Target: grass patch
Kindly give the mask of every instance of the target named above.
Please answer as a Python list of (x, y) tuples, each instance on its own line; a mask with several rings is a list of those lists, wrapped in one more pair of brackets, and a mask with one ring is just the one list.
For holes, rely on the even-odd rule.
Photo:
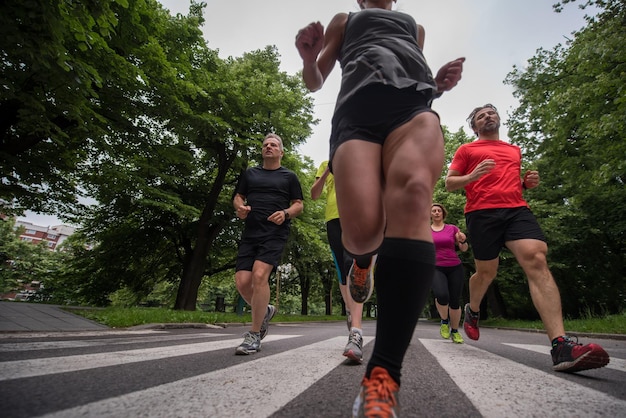
[[(247, 324), (251, 323), (251, 316), (249, 312), (240, 316), (235, 313), (230, 313), (195, 311), (179, 311), (163, 308), (152, 308), (142, 307), (128, 308), (111, 307), (102, 309), (71, 309), (72, 312), (79, 315), (112, 328), (125, 328), (140, 325), (156, 323), (200, 323), (209, 324), (232, 323)], [(589, 317), (575, 320), (565, 319), (564, 324), (567, 333), (593, 333), (626, 334), (626, 313), (619, 315), (609, 315), (602, 317)], [(544, 329), (541, 321), (534, 321), (512, 320), (500, 318), (491, 318), (480, 322), (482, 326), (501, 327), (540, 330)], [(345, 321), (346, 317), (339, 315), (285, 315), (277, 313), (272, 322), (306, 322)]]
[[(125, 328), (140, 325), (156, 323), (200, 323), (209, 324), (232, 323), (251, 323), (251, 316), (250, 312), (239, 315), (232, 313), (211, 312), (197, 311), (180, 311), (163, 308), (147, 308), (141, 307), (127, 308), (110, 307), (102, 309), (72, 309), (71, 312), (113, 328)], [(330, 321), (345, 321), (346, 317), (338, 315), (323, 316), (319, 315), (282, 315), (278, 312), (273, 318), (272, 322), (307, 322)]]
[[(588, 317), (580, 319), (564, 319), (564, 325), (566, 332), (574, 334), (579, 333), (594, 333), (617, 334), (626, 334), (626, 313), (619, 315), (609, 315), (601, 317)], [(538, 320), (536, 321), (512, 320), (500, 318), (491, 318), (480, 322), (480, 324), (485, 326), (519, 328), (525, 329), (542, 330), (544, 329), (542, 322)]]

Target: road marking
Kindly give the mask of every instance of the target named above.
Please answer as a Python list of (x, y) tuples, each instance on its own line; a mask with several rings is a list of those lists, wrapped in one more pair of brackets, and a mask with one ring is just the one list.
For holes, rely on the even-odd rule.
[(251, 416), (258, 417), (266, 417), (277, 411), (316, 382), (345, 361), (341, 351), (345, 343), (345, 337), (337, 337), (297, 348), (293, 350), (257, 359), (251, 356), (249, 361), (220, 370), (108, 399), (56, 412), (44, 416), (49, 418), (56, 417), (63, 418), (85, 416), (112, 417), (127, 416), (172, 417), (176, 416), (233, 417)]
[[(548, 347), (541, 345), (519, 344), (509, 343), (502, 343), (505, 345), (517, 348), (535, 352), (550, 355), (550, 350)], [(606, 368), (626, 372), (626, 360), (611, 357), (609, 364), (604, 367)]]
[[(230, 340), (178, 345), (172, 346), (91, 354), (13, 361), (1, 362), (2, 371), (0, 375), (0, 381), (22, 378), (85, 370), (100, 367), (117, 366), (132, 363), (200, 353), (232, 348), (234, 350), (239, 343), (239, 339), (228, 339)], [(300, 335), (269, 335), (263, 342), (276, 341), (289, 338), (296, 338)]]
[(209, 333), (195, 334), (173, 335), (169, 333), (161, 336), (156, 339), (154, 335), (150, 337), (130, 337), (110, 338), (87, 340), (47, 341), (33, 342), (16, 342), (0, 344), (0, 352), (13, 352), (54, 349), (65, 349), (91, 347), (110, 345), (118, 345), (156, 342), (177, 341), (192, 339), (204, 339), (222, 337), (226, 337), (232, 334), (223, 334)]
[(626, 402), (603, 393), (569, 381), (550, 372), (541, 371), (518, 363), (467, 344), (460, 345), (437, 339), (420, 339), (420, 341), (435, 358), (484, 417), (510, 417), (565, 416), (604, 417), (622, 416), (626, 410)]
[(30, 332), (4, 333), (1, 336), (2, 340), (21, 340), (26, 338), (30, 339), (39, 338), (67, 338), (69, 334), (73, 337), (97, 337), (113, 335), (140, 335), (155, 334), (165, 332), (162, 330), (111, 330), (103, 329), (105, 330), (93, 331), (70, 331), (72, 332), (64, 331), (58, 332), (54, 331), (46, 332), (38, 332), (40, 331)]

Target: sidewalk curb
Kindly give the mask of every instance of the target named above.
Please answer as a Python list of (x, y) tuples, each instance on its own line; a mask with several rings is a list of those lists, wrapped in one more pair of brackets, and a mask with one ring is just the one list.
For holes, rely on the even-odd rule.
[[(221, 329), (235, 327), (243, 327), (250, 326), (251, 322), (236, 322), (234, 323), (217, 323), (213, 324), (199, 323), (160, 323), (146, 324), (123, 328), (127, 330), (148, 330), (183, 329), (187, 328), (194, 329)], [(584, 332), (566, 331), (567, 335), (572, 336), (588, 338), (594, 338), (614, 340), (626, 340), (626, 334), (618, 334), (596, 333)], [(486, 328), (506, 330), (533, 333), (541, 333), (546, 334), (546, 331), (542, 329), (516, 328), (512, 327), (484, 326), (480, 328)], [(272, 322), (273, 325), (296, 324), (299, 322)], [(341, 321), (319, 321), (319, 323), (343, 322)], [(315, 321), (308, 321), (302, 323), (316, 323)], [(434, 323), (430, 321), (423, 321), (427, 323)]]
[[(589, 338), (595, 338), (617, 340), (626, 340), (626, 334), (618, 334), (596, 333), (585, 332), (567, 331), (566, 329), (566, 335), (571, 336)], [(488, 326), (481, 326), (481, 328), (487, 328), (496, 329), (509, 330), (532, 333), (541, 333), (546, 334), (546, 330), (540, 329), (516, 328), (510, 327)]]
[(123, 329), (132, 331), (141, 330), (149, 330), (153, 329), (157, 330), (170, 329), (183, 329), (187, 328), (200, 329), (222, 329), (226, 327), (218, 324), (194, 323), (153, 323), (151, 324), (145, 324), (124, 328)]

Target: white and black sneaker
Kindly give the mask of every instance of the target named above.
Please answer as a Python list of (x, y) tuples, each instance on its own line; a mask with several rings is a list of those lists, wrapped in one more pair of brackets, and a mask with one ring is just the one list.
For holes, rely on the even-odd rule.
[(361, 333), (354, 329), (349, 333), (349, 340), (344, 350), (343, 355), (354, 362), (362, 363), (363, 359), (363, 354), (362, 350), (363, 338)]
[(249, 331), (244, 334), (244, 341), (237, 347), (235, 355), (247, 355), (255, 353), (258, 351), (260, 351), (261, 341), (260, 337), (255, 333)]
[(268, 332), (269, 324), (270, 321), (273, 317), (277, 311), (275, 307), (272, 305), (268, 305), (267, 310), (260, 329), (260, 338), (261, 340), (265, 338)]

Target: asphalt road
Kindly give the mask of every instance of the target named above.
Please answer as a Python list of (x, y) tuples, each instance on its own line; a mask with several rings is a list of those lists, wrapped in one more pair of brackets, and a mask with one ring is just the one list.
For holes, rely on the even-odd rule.
[[(349, 417), (365, 366), (346, 363), (340, 353), (348, 339), (345, 323), (309, 323), (305, 324), (272, 324), (260, 352), (250, 356), (234, 356), (234, 349), (242, 340), (243, 327), (229, 327), (224, 329), (100, 330), (85, 332), (0, 333), (0, 395), (3, 417), (282, 417)], [(603, 346), (612, 357), (609, 367), (573, 374), (552, 372), (547, 338), (544, 334), (483, 328), (480, 341), (458, 345), (439, 337), (437, 324), (420, 322), (405, 360), (400, 398), (403, 417), (626, 417), (626, 340), (592, 339)], [(367, 360), (373, 347), (375, 321), (365, 324), (365, 355)], [(591, 342), (590, 338), (581, 338), (581, 343)]]

